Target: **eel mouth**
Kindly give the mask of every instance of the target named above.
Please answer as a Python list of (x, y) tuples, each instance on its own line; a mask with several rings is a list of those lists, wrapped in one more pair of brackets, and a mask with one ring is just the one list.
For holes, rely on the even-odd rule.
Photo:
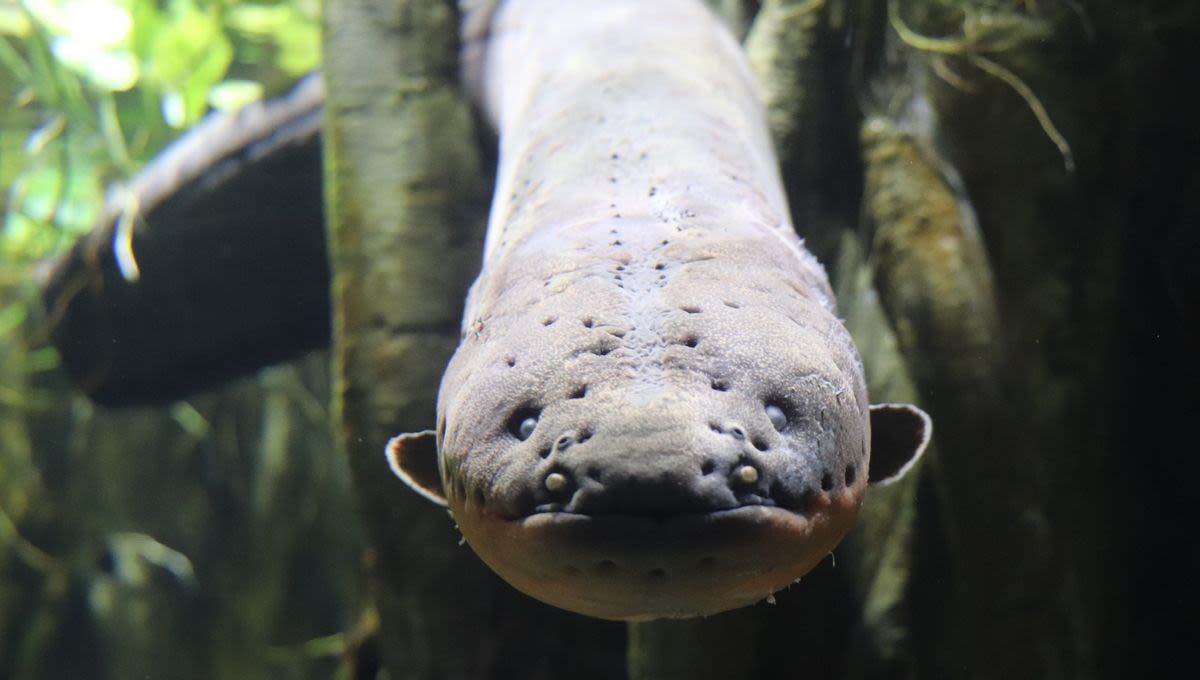
[(664, 516), (592, 515), (557, 511), (540, 512), (518, 518), (505, 518), (474, 506), (450, 508), (467, 542), (494, 571), (519, 590), (550, 605), (598, 618), (621, 620), (645, 620), (702, 616), (750, 605), (795, 582), (828, 555), (853, 524), (863, 494), (847, 493), (834, 496), (822, 493), (804, 513), (766, 505), (745, 505), (730, 509)]

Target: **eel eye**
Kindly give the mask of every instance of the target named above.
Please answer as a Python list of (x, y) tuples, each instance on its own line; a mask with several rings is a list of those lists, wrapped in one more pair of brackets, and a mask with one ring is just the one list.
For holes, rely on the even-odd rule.
[(777, 404), (767, 404), (765, 408), (765, 412), (773, 427), (778, 431), (782, 431), (788, 423), (788, 419), (782, 409)]
[(510, 433), (518, 439), (524, 441), (530, 438), (535, 430), (538, 422), (539, 413), (536, 409), (528, 408), (524, 408), (519, 410), (510, 418), (508, 426)]
[(534, 417), (526, 417), (521, 422), (518, 427), (517, 435), (520, 439), (525, 440), (529, 438), (536, 427), (537, 421)]

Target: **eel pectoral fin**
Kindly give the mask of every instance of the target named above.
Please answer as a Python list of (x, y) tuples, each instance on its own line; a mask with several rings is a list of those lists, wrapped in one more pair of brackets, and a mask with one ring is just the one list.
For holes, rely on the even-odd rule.
[(386, 450), (387, 459), (393, 472), (414, 491), (438, 505), (446, 508), (447, 504), (438, 468), (436, 432), (431, 429), (418, 432), (401, 434), (389, 440)]
[(930, 440), (932, 432), (932, 422), (928, 414), (914, 405), (903, 403), (884, 403), (870, 406), (871, 446), (869, 477), (870, 483), (890, 483), (903, 477), (922, 455)]

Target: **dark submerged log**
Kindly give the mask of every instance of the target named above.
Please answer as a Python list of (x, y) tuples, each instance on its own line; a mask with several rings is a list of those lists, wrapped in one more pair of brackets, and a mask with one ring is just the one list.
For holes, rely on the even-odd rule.
[(318, 74), (310, 75), (286, 97), (230, 114), (215, 115), (182, 137), (146, 167), (110, 202), (100, 225), (47, 268), (42, 286), (52, 338), (72, 379), (97, 403), (112, 405), (169, 401), (329, 343), (329, 276), (322, 215), (321, 127), (323, 88)]

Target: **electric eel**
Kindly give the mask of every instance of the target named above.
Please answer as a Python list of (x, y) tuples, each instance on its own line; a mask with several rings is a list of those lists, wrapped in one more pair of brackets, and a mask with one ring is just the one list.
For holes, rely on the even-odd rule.
[(393, 470), (420, 493), (447, 506), (467, 544), (498, 574), (521, 591), (560, 608), (607, 619), (641, 620), (702, 616), (752, 604), (795, 582), (828, 555), (851, 528), (870, 482), (891, 480), (906, 471), (928, 442), (932, 423), (920, 409), (906, 404), (869, 405), (861, 360), (837, 312), (826, 273), (793, 229), (756, 82), (738, 43), (715, 15), (698, 0), (509, 0), (465, 16), (464, 81), (498, 134), (500, 154), (482, 269), (467, 299), (460, 343), (439, 388), (437, 430), (396, 436), (386, 449)]

